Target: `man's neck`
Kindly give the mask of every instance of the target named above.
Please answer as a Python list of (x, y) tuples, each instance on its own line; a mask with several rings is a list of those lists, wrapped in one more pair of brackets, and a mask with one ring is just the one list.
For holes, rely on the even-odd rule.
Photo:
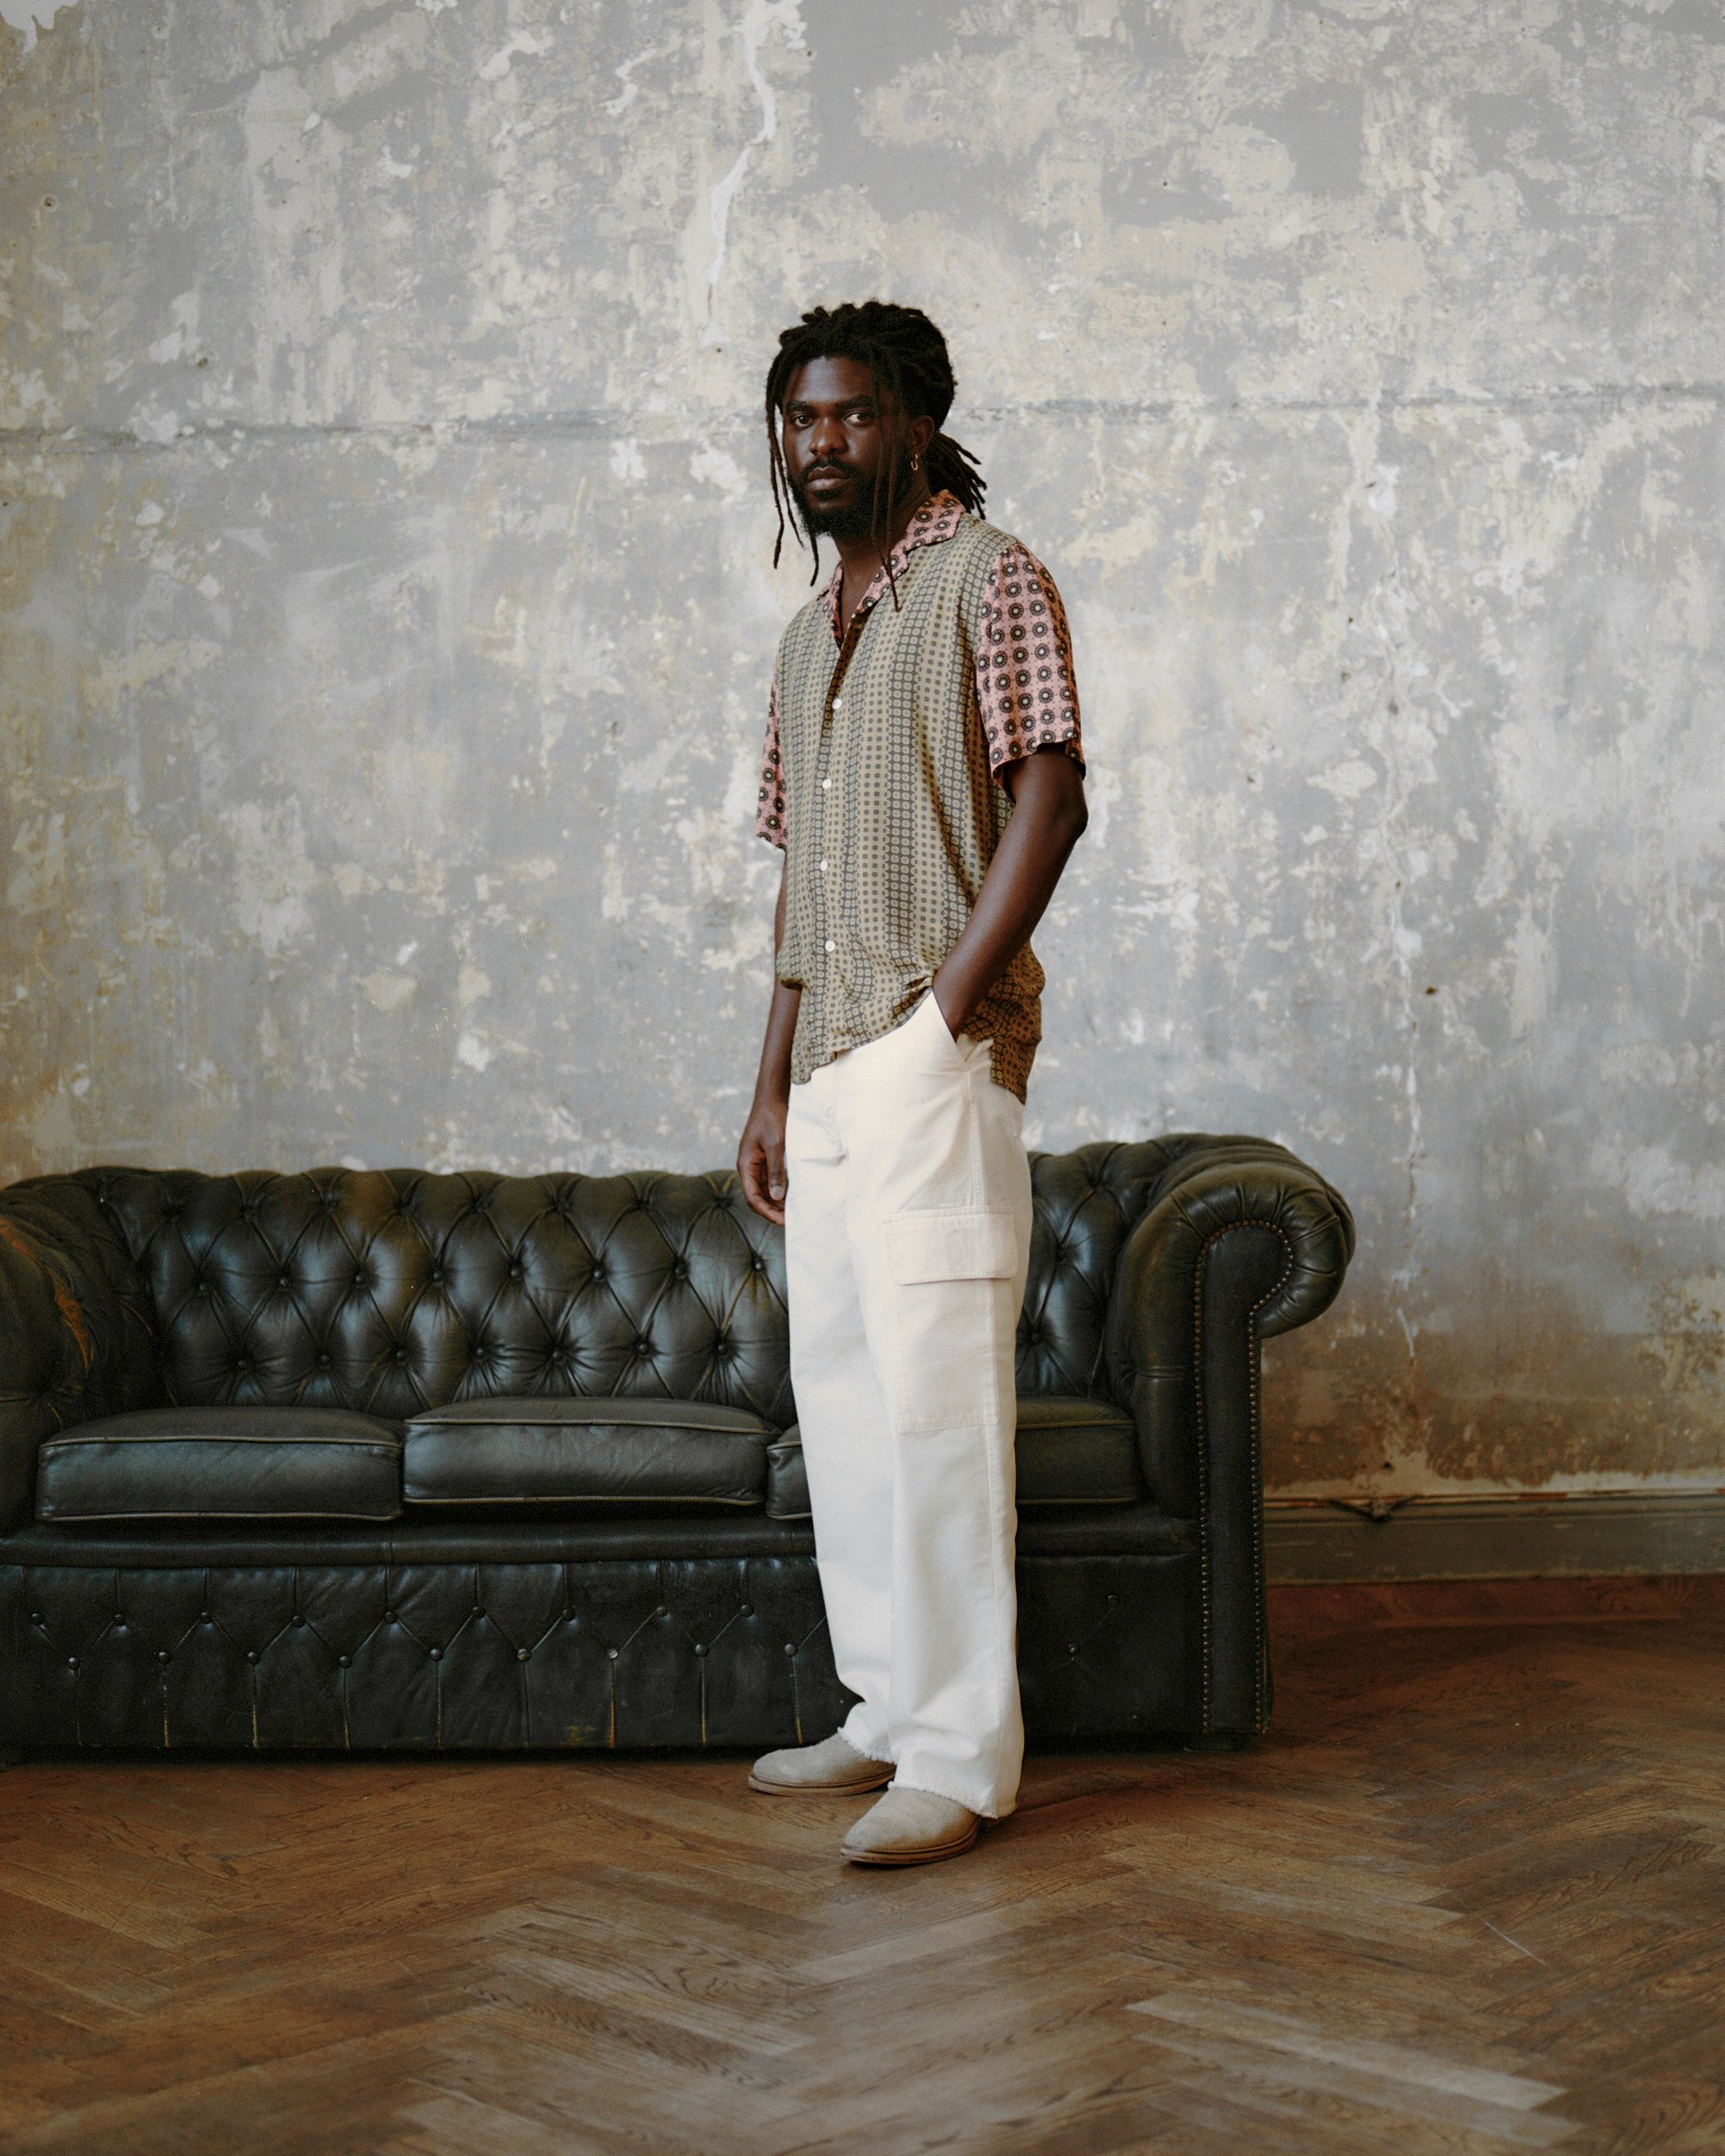
[(836, 537), (834, 543), (844, 569), (845, 584), (853, 589), (871, 580), (873, 576), (903, 536), (915, 515), (933, 498), (925, 477), (920, 471), (913, 475), (912, 490), (897, 509), (889, 529), (883, 535), (865, 535), (855, 537)]

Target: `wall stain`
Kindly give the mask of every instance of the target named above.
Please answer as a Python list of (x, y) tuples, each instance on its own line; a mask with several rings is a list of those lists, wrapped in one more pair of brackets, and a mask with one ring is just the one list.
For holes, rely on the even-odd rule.
[(785, 0), (418, 6), (74, 7), (0, 6), (0, 102), (15, 204), (0, 388), (0, 1177), (89, 1163), (705, 1168), (731, 1158), (758, 1048), (777, 859), (749, 836), (768, 667), (779, 626), (807, 593), (806, 556), (774, 571), (757, 398), (778, 331), (811, 302), (880, 292), (926, 305), (949, 331), (961, 383), (952, 423), (990, 474), (989, 512), (1051, 564), (1072, 612), (1091, 760), (1092, 824), (1037, 944), (1051, 979), (1026, 1135), (1039, 1146), (1191, 1128), (1264, 1131), (1314, 1161), (1356, 1206), (1361, 1250), (1338, 1309), (1267, 1352), (1270, 1487), (1317, 1495), (1718, 1481), (1725, 1462), (1719, 1241), (1725, 1027), (1720, 550), (1723, 22), (1573, 0), (1526, 12), (986, 0), (960, 10), (801, 8)]

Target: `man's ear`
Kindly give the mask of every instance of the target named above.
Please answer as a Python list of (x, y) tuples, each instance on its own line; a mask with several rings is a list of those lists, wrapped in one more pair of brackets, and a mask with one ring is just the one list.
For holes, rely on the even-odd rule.
[(913, 420), (908, 430), (909, 447), (919, 458), (925, 457), (929, 446), (938, 430), (933, 417), (924, 414)]

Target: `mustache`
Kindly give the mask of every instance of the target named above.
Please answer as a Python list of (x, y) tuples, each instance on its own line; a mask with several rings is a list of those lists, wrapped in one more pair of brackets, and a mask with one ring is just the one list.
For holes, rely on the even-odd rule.
[(855, 479), (858, 475), (854, 467), (835, 460), (823, 460), (808, 467), (801, 475), (799, 484), (805, 484), (812, 479), (825, 474)]

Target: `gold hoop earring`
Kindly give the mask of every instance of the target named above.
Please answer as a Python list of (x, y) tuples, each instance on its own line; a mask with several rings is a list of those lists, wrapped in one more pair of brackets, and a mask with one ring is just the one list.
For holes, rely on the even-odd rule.
[(916, 453), (913, 453), (910, 461), (910, 469), (914, 473), (920, 469), (920, 458)]

